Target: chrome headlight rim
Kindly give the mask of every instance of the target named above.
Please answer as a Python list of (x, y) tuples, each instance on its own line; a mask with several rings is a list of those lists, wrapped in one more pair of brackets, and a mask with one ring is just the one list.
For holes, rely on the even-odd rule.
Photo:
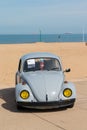
[(63, 91), (63, 93), (64, 97), (68, 98), (72, 96), (72, 90), (69, 88), (65, 88)]
[(20, 93), (20, 97), (25, 100), (29, 98), (30, 94), (29, 91), (25, 90), (22, 90)]

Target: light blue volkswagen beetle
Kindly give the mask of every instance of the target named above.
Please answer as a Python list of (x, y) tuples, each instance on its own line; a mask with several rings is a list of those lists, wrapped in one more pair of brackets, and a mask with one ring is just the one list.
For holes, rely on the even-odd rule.
[(25, 55), (20, 58), (18, 69), (15, 80), (16, 84), (15, 91), (15, 96), (16, 100), (17, 108), (23, 107), (41, 109), (50, 109), (62, 107), (71, 108), (73, 107), (76, 99), (76, 92), (74, 84), (70, 82), (65, 81), (65, 79), (64, 72), (68, 72), (71, 70), (69, 69), (65, 69), (67, 70), (63, 71), (61, 61), (59, 57), (53, 54), (44, 52), (45, 53), (37, 52), (35, 53), (30, 53)]

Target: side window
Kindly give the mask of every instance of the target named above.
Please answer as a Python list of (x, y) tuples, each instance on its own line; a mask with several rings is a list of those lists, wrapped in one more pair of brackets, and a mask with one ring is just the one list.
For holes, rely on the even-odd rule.
[(21, 72), (22, 64), (21, 59), (19, 62), (18, 71)]

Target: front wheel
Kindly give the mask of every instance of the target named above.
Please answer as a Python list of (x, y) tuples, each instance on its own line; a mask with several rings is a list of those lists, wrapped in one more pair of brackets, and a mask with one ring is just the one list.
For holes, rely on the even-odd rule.
[(74, 107), (74, 103), (69, 106), (67, 107), (69, 108), (73, 108)]
[(16, 103), (17, 110), (22, 110), (23, 108), (23, 107), (17, 104)]

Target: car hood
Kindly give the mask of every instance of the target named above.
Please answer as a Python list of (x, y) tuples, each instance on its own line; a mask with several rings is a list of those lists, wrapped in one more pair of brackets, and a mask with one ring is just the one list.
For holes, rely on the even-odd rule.
[(62, 72), (50, 71), (52, 72), (46, 71), (37, 71), (35, 72), (28, 72), (23, 74), (23, 77), (31, 89), (33, 94), (37, 101), (43, 102), (46, 101), (56, 101), (58, 98), (58, 94), (60, 93), (61, 87), (63, 83), (64, 79), (63, 73)]

